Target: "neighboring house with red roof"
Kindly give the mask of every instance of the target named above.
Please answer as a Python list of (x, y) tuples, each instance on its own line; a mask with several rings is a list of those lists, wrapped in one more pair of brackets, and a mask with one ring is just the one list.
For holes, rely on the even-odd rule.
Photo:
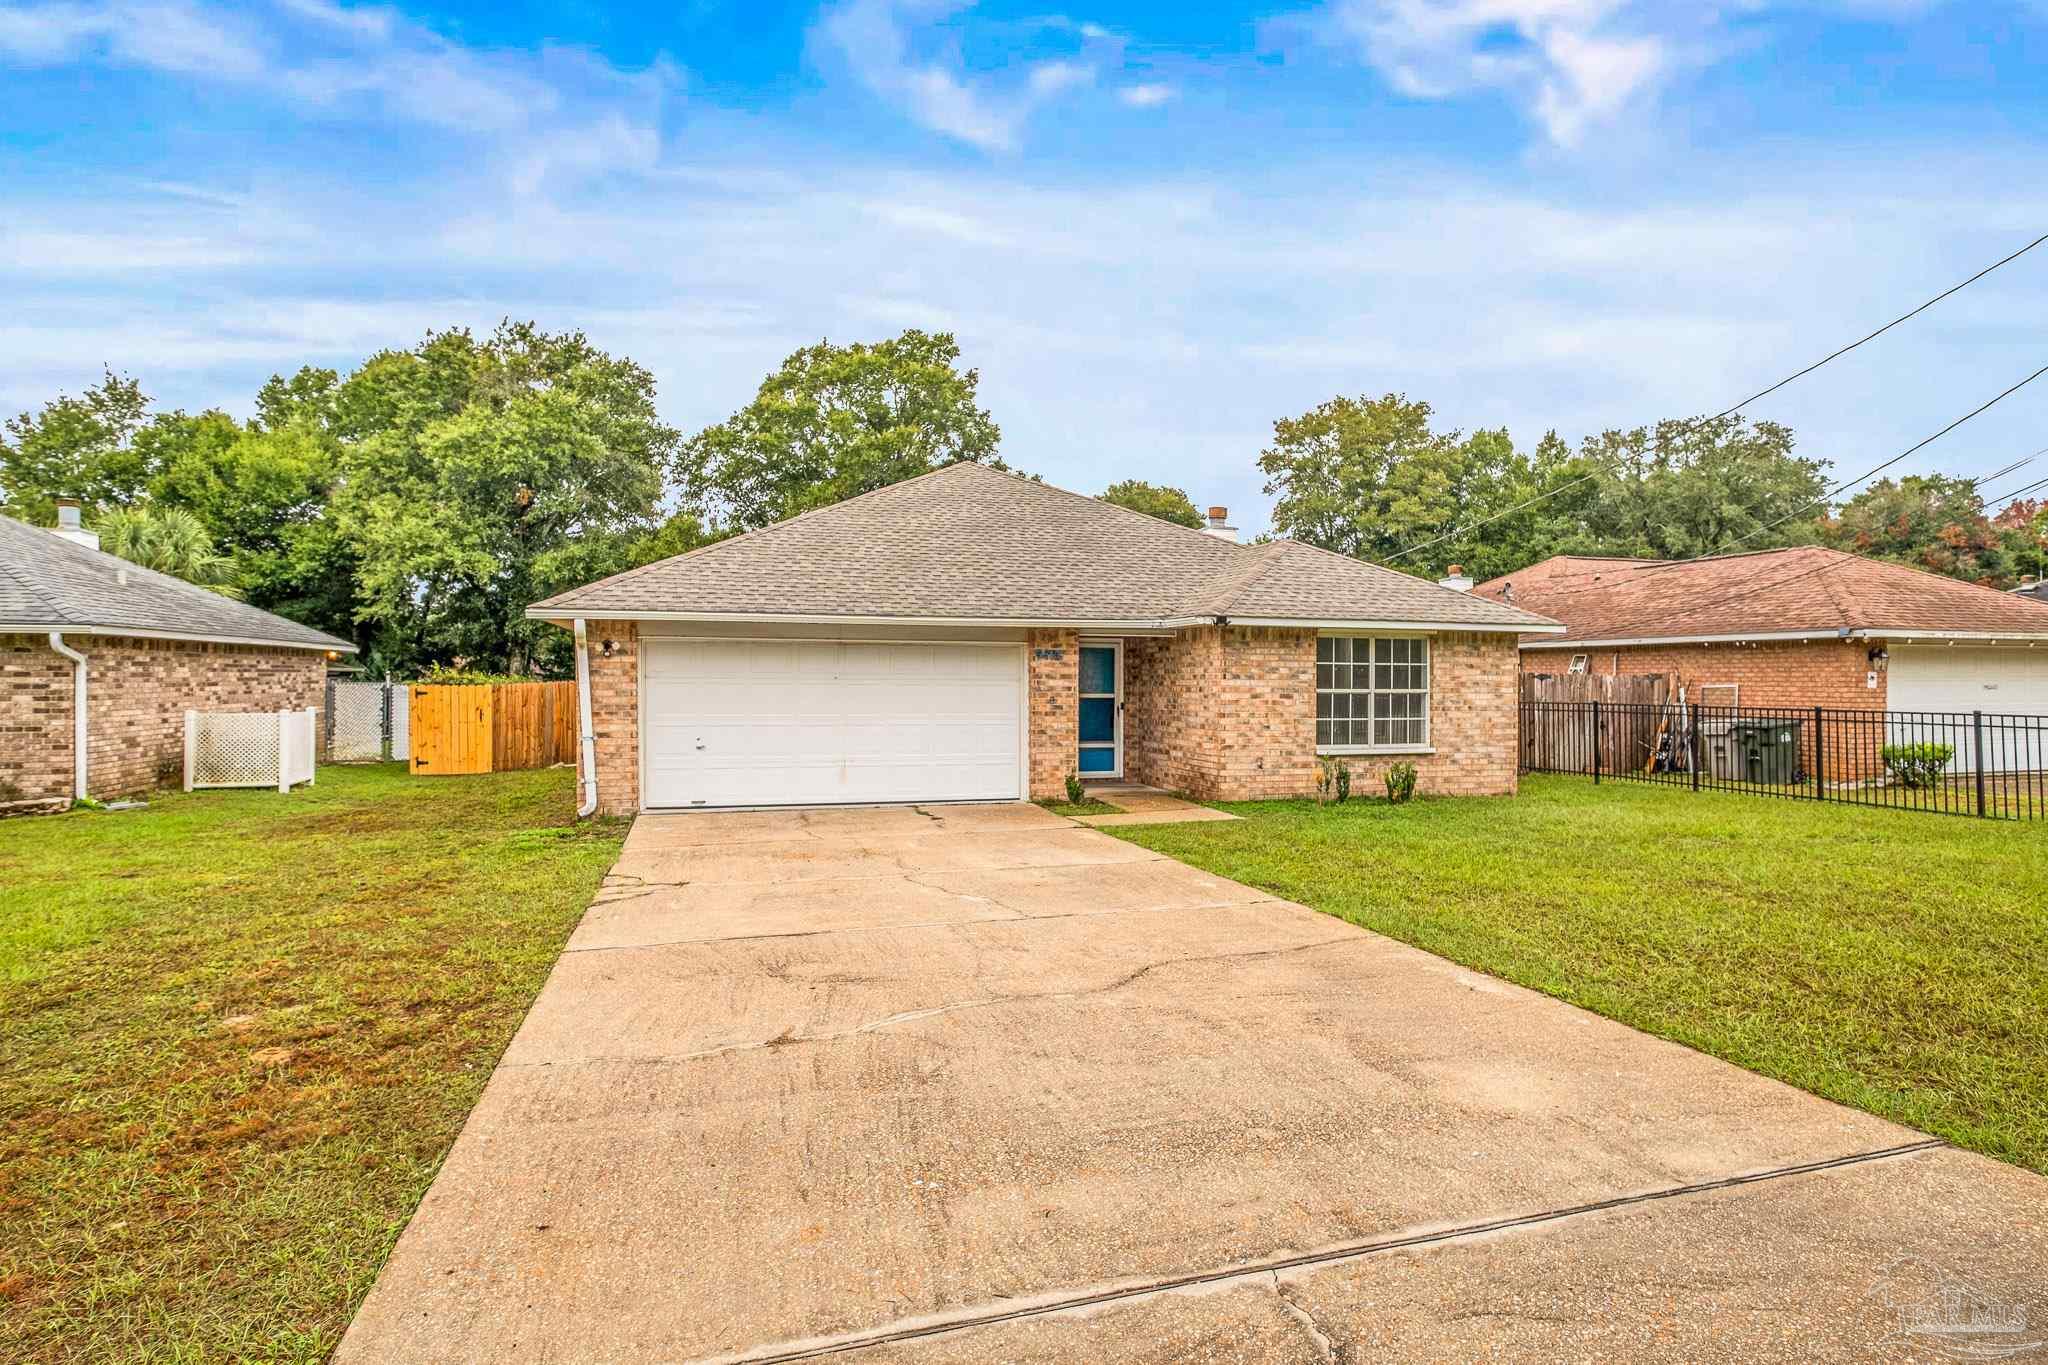
[(1475, 595), (1564, 622), (1564, 634), (1523, 637), (1520, 648), (1524, 673), (1663, 674), (1687, 688), (1690, 701), (1758, 707), (1814, 707), (2048, 715), (2048, 603), (1919, 570), (1820, 547), (1809, 546), (1677, 561), (1559, 555), (1475, 586)]

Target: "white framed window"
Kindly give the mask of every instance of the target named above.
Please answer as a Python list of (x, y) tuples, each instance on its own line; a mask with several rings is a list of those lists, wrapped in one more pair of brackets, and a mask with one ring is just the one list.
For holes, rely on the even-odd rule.
[(1582, 653), (1571, 655), (1568, 673), (1575, 674), (1585, 674), (1589, 672), (1589, 655)]
[(1316, 740), (1318, 750), (1417, 750), (1429, 745), (1429, 643), (1426, 637), (1322, 635), (1317, 639)]

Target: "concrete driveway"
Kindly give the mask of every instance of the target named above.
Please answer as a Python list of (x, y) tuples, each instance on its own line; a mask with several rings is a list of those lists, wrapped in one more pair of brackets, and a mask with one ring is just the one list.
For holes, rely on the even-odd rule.
[(1956, 1284), (2026, 1310), (2048, 1339), (2048, 1182), (1660, 1041), (1023, 805), (643, 816), (338, 1352), (340, 1362), (744, 1359), (1294, 1361), (1511, 1357), (1703, 1360), (1929, 1358), (1929, 1338), (1899, 1330), (1924, 1296)]

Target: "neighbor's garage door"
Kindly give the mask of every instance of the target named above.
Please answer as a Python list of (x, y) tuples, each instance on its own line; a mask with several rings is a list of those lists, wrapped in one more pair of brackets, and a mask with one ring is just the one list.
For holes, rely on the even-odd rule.
[[(1935, 645), (1893, 645), (1889, 652), (1888, 707), (1892, 712), (1953, 713), (1953, 719), (1937, 722), (1895, 715), (1892, 726), (1894, 742), (1953, 736), (1956, 772), (1976, 770), (1969, 714), (2048, 716), (2048, 649), (2021, 646), (1987, 647)], [(1992, 726), (1986, 731), (1986, 771), (2038, 770), (2048, 763), (2042, 727)]]
[(643, 648), (644, 805), (652, 809), (709, 806), (1019, 799), (1022, 795), (1023, 647), (1012, 644), (821, 642), (646, 639)]

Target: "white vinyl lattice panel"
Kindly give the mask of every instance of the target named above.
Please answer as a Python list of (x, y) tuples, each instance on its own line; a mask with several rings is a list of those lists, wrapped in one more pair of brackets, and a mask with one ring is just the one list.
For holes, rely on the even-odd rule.
[(380, 762), (385, 756), (385, 715), (387, 686), (382, 683), (360, 682), (337, 682), (330, 685), (328, 696), (331, 731), (328, 757), (331, 762)]
[(185, 788), (282, 787), (313, 780), (318, 712), (312, 709), (296, 712), (229, 713), (225, 712), (186, 712)]

